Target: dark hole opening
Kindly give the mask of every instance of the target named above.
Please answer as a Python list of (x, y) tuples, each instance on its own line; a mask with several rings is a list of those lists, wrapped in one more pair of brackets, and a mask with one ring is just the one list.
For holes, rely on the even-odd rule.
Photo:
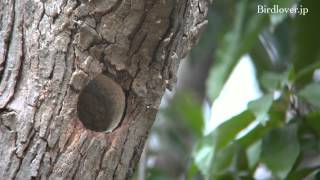
[(113, 130), (120, 123), (122, 116), (124, 110), (125, 102), (124, 94), (121, 87), (111, 79), (104, 75), (99, 75), (89, 83), (82, 91), (79, 96), (78, 106), (77, 110), (78, 116), (80, 120), (86, 128), (94, 131), (101, 132), (108, 132)]

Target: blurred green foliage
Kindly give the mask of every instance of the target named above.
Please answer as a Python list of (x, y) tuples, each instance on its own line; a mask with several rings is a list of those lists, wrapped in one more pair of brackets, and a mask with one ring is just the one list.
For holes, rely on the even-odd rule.
[[(213, 64), (207, 78), (207, 96), (211, 103), (216, 100), (229, 77), (243, 55), (249, 55), (254, 64), (259, 85), (263, 95), (258, 99), (249, 103), (246, 110), (221, 124), (208, 134), (204, 134), (204, 129), (206, 125), (201, 104), (191, 94), (180, 94), (173, 98), (169, 106), (165, 108), (162, 112), (169, 121), (180, 121), (185, 132), (192, 136), (190, 144), (180, 151), (183, 156), (187, 156), (182, 163), (181, 176), (175, 176), (176, 179), (202, 179), (206, 180), (235, 179), (254, 179), (256, 171), (264, 167), (271, 172), (270, 179), (315, 179), (320, 178), (320, 91), (319, 73), (316, 78), (315, 72), (320, 69), (320, 0), (261, 0), (257, 1), (249, 0), (228, 1), (214, 2), (209, 12), (209, 25), (200, 42), (199, 46), (192, 52), (191, 60), (195, 61), (203, 52), (216, 47), (213, 59)], [(309, 12), (306, 16), (285, 14), (257, 14), (257, 4), (271, 5), (276, 4), (282, 7), (301, 7), (308, 8)], [(148, 179), (156, 179), (151, 172), (156, 168), (150, 168)], [(185, 133), (175, 141), (175, 143), (184, 141)], [(179, 134), (176, 128), (173, 134)], [(158, 180), (162, 174), (158, 174)], [(169, 174), (164, 173), (163, 177)]]

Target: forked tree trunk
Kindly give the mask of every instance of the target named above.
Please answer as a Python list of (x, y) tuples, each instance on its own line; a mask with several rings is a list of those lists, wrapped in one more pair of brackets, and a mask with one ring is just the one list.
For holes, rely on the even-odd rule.
[(155, 118), (164, 89), (170, 87), (176, 80), (175, 75), (179, 62), (196, 42), (206, 22), (207, 0), (0, 0), (0, 167), (0, 179), (6, 180), (13, 179), (63, 179), (92, 180), (128, 179), (133, 173), (140, 156), (150, 128)]

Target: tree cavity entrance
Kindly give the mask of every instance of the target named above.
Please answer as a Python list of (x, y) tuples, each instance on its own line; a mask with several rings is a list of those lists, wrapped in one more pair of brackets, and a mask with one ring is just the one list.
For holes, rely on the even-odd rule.
[(124, 110), (125, 106), (125, 96), (123, 91), (121, 87), (115, 82), (111, 79), (106, 76), (101, 74), (91, 81), (88, 84), (82, 91), (79, 96), (79, 98), (77, 110), (78, 116), (83, 125), (88, 129), (99, 132), (110, 132), (116, 128), (120, 122), (123, 115)]

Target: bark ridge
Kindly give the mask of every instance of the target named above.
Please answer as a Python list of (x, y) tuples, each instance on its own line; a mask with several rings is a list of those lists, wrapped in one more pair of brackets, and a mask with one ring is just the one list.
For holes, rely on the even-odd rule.
[[(154, 121), (164, 90), (173, 86), (176, 81), (176, 72), (180, 61), (197, 41), (201, 32), (206, 24), (207, 0), (15, 0), (0, 0), (0, 160), (0, 179), (81, 179), (79, 180), (127, 179), (131, 176), (140, 157), (148, 132)], [(77, 113), (78, 98), (82, 90), (98, 75), (104, 75), (116, 82), (123, 90), (125, 97), (125, 108), (119, 125), (111, 133), (97, 132), (85, 128), (78, 118)], [(106, 108), (114, 108), (111, 104)]]

